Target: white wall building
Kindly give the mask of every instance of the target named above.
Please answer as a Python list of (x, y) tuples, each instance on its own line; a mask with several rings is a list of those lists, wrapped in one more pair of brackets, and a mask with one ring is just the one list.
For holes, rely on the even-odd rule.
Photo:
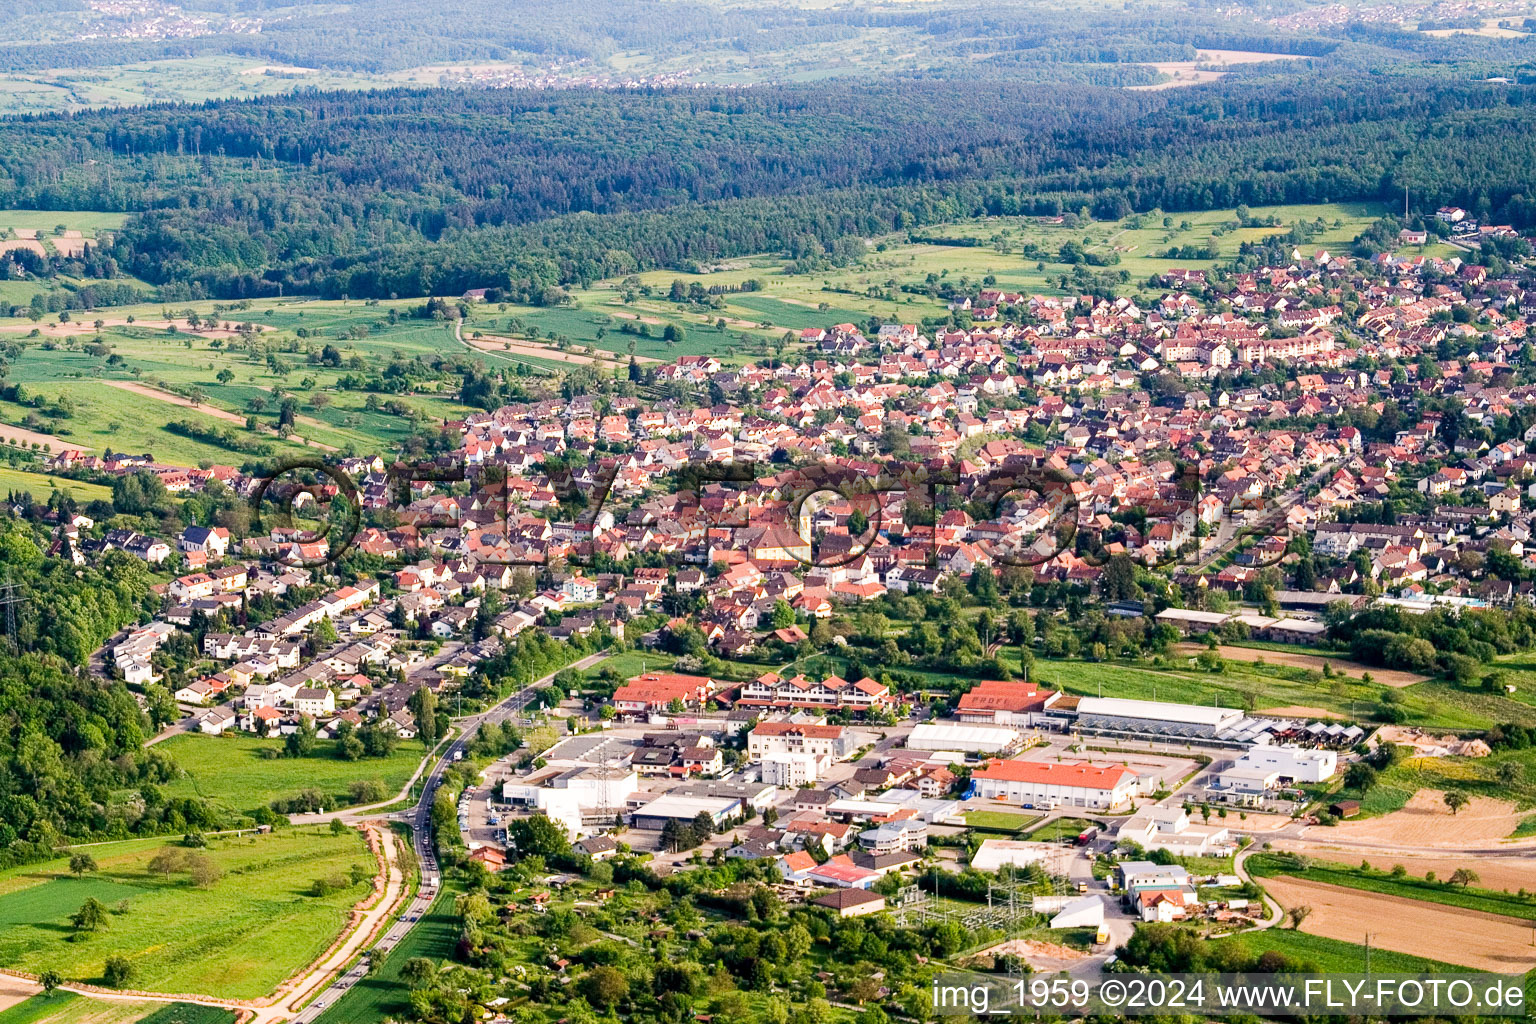
[(1295, 782), (1315, 783), (1330, 779), (1337, 769), (1337, 753), (1333, 750), (1305, 748), (1293, 745), (1276, 746), (1257, 746), (1251, 749), (1238, 761), (1238, 765), (1277, 772), (1282, 781), (1289, 779)]
[(1016, 749), (1022, 741), (1018, 729), (1005, 726), (925, 722), (915, 726), (905, 744), (908, 749), (927, 751), (954, 751), (996, 754)]
[(808, 753), (784, 753), (776, 752), (762, 755), (762, 782), (782, 788), (793, 789), (813, 784), (823, 777), (831, 761), (827, 756)]
[(784, 753), (823, 756), (834, 761), (846, 756), (848, 745), (847, 731), (841, 726), (809, 724), (790, 722), (761, 722), (749, 733), (747, 750), (750, 760), (759, 760), (768, 754)]

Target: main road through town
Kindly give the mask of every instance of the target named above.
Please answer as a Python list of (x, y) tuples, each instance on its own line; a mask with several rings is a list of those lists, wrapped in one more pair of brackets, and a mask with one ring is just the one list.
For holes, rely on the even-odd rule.
[[(431, 841), (430, 818), (433, 801), (445, 771), (466, 749), (481, 725), (487, 721), (501, 722), (520, 716), (533, 700), (538, 690), (552, 681), (556, 673), (550, 673), (509, 696), (485, 712), (457, 720), (459, 734), (443, 751), (427, 776), (419, 799), (414, 807), (400, 816), (411, 824), (415, 852), (420, 868), (420, 882), (416, 894), (395, 922), (372, 948), (371, 955), (383, 955), (397, 946), (425, 915), (439, 891), (441, 876)], [(293, 1019), (298, 1024), (312, 1024), (346, 992), (367, 976), (368, 958), (362, 957), (346, 972), (339, 975)], [(565, 667), (581, 671), (600, 663), (609, 653), (602, 651), (585, 657)], [(344, 812), (335, 816), (347, 818)]]

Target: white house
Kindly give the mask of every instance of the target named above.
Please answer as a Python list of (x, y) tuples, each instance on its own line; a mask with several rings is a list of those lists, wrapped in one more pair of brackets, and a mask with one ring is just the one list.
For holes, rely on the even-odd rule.
[(306, 688), (297, 689), (293, 697), (292, 702), (295, 709), (301, 713), (315, 717), (332, 712), (335, 708), (334, 696), (329, 689), (321, 688)]
[(219, 735), (235, 725), (237, 716), (235, 712), (226, 707), (221, 706), (208, 711), (200, 720), (198, 724), (199, 731), (213, 735)]
[(1182, 856), (1224, 855), (1235, 847), (1227, 828), (1192, 824), (1182, 806), (1154, 806), (1140, 811), (1124, 822), (1117, 833), (1117, 839), (1130, 839), (1147, 851), (1163, 850)]

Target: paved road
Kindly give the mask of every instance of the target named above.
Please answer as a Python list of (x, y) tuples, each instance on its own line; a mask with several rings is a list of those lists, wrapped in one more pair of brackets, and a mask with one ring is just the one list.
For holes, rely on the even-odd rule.
[[(416, 806), (397, 820), (407, 820), (412, 828), (414, 849), (420, 865), (421, 882), (416, 894), (402, 914), (373, 948), (380, 954), (386, 953), (400, 943), (430, 907), (440, 888), (440, 871), (430, 839), (430, 818), (433, 801), (445, 771), (453, 764), (455, 755), (464, 752), (482, 723), (489, 721), (503, 722), (521, 714), (533, 700), (538, 689), (548, 684), (556, 673), (551, 673), (511, 695), (485, 712), (458, 720), (460, 735), (447, 747), (428, 775)], [(345, 973), (339, 976), (300, 1013), (294, 1018), (295, 1024), (312, 1024), (346, 992), (366, 977), (367, 961), (365, 956)], [(604, 651), (583, 658), (566, 667), (580, 671), (595, 665), (609, 655)]]

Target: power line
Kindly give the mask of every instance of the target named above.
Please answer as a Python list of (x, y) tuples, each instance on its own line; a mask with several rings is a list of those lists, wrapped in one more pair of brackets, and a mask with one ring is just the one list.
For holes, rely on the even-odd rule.
[(13, 582), (8, 569), (4, 581), (0, 586), (0, 604), (5, 610), (6, 636), (14, 653), (20, 654), (19, 641), (16, 620), (16, 607), (26, 602), (21, 592), (21, 584)]

